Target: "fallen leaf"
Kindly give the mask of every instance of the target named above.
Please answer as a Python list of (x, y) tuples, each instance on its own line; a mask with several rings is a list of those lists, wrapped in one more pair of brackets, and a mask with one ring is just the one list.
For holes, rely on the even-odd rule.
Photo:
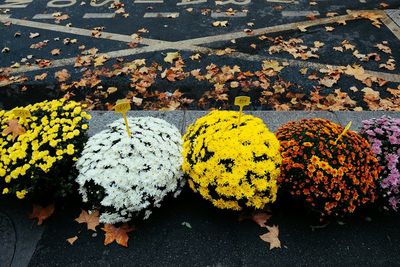
[(115, 241), (118, 244), (125, 247), (128, 247), (128, 243), (129, 237), (127, 233), (131, 232), (135, 229), (131, 227), (126, 223), (120, 227), (116, 227), (110, 224), (106, 224), (105, 223), (104, 228), (100, 228), (105, 232), (105, 236), (104, 245), (107, 245)]
[(332, 32), (335, 28), (330, 26), (326, 26), (325, 29), (327, 32)]
[(78, 238), (79, 237), (75, 236), (67, 239), (65, 240), (71, 245), (73, 245)]
[(19, 120), (17, 119), (12, 119), (12, 120), (7, 121), (8, 127), (3, 130), (2, 134), (6, 136), (11, 133), (12, 133), (12, 139), (13, 141), (19, 136), (25, 133), (25, 129), (19, 124)]
[(202, 56), (198, 53), (195, 54), (190, 56), (191, 60), (199, 60), (201, 57)]
[(30, 33), (29, 36), (29, 38), (33, 39), (34, 38), (38, 37), (41, 35), (38, 33)]
[(99, 224), (99, 211), (95, 210), (93, 212), (89, 213), (87, 211), (83, 210), (82, 210), (78, 218), (75, 219), (76, 222), (81, 223), (86, 223), (87, 225), (87, 229), (90, 230), (96, 231), (96, 226), (100, 225)]
[(268, 226), (266, 225), (267, 221), (271, 218), (271, 215), (266, 213), (256, 213), (252, 215), (252, 220), (257, 223), (260, 227), (266, 228)]
[(278, 237), (279, 235), (279, 230), (278, 226), (271, 226), (273, 227), (266, 226), (269, 231), (269, 232), (260, 236), (260, 238), (264, 241), (269, 243), (270, 245), (270, 250), (274, 249), (275, 248), (281, 248), (281, 243)]
[(110, 87), (107, 89), (107, 93), (112, 94), (116, 92), (117, 92), (118, 88), (116, 87)]
[(171, 64), (180, 57), (180, 53), (178, 52), (169, 52), (165, 58), (164, 56), (164, 61), (168, 63), (172, 63)]
[(63, 69), (60, 71), (55, 72), (55, 78), (60, 82), (64, 82), (68, 80), (71, 76), (68, 71), (69, 70)]
[(307, 32), (307, 26), (298, 26), (297, 28), (302, 32)]
[(33, 210), (29, 217), (31, 219), (37, 219), (38, 221), (38, 225), (42, 225), (43, 221), (50, 217), (53, 213), (55, 208), (54, 205), (55, 204), (52, 204), (46, 207), (43, 207), (39, 205), (35, 205), (34, 203), (33, 208)]
[(280, 72), (284, 67), (285, 66), (280, 66), (279, 62), (275, 60), (264, 60), (262, 66), (263, 70), (266, 70), (271, 69), (277, 72)]
[(55, 56), (53, 55), (60, 55), (61, 52), (60, 49), (53, 49), (52, 51), (51, 49), (51, 53), (50, 51), (51, 55)]
[(47, 73), (43, 73), (39, 75), (35, 75), (34, 77), (35, 81), (41, 80), (40, 81), (45, 79), (48, 75)]
[(228, 21), (214, 21), (212, 24), (212, 26), (217, 27), (227, 27), (228, 23)]
[(94, 60), (95, 63), (94, 64), (95, 67), (100, 66), (102, 66), (109, 58), (108, 56), (104, 54), (104, 55), (97, 56)]

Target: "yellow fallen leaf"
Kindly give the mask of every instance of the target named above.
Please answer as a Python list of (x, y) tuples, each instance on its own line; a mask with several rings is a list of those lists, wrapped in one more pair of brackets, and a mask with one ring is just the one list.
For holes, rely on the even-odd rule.
[(175, 60), (179, 58), (180, 56), (179, 52), (169, 52), (165, 58), (164, 56), (164, 61), (168, 63), (171, 63), (171, 65), (174, 61)]

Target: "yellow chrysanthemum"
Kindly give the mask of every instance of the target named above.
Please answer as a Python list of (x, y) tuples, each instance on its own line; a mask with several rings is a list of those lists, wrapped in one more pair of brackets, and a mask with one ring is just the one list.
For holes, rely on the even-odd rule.
[[(36, 186), (43, 184), (35, 179), (42, 179), (47, 181), (55, 186), (64, 186), (65, 181), (69, 181), (68, 177), (69, 165), (72, 169), (73, 162), (83, 148), (87, 126), (87, 121), (90, 117), (90, 115), (82, 111), (81, 105), (77, 102), (61, 99), (59, 100), (46, 101), (23, 107), (18, 107), (19, 110), (24, 109), (29, 115), (26, 119), (17, 116), (14, 109), (10, 111), (0, 111), (0, 178), (3, 182), (4, 189), (0, 187), (4, 195), (9, 192), (15, 192), (17, 198), (23, 199), (28, 192), (24, 189), (21, 190), (21, 183), (29, 190), (29, 194), (41, 195), (52, 194), (57, 195), (60, 188), (52, 188), (48, 183), (45, 188), (54, 189), (50, 192), (42, 192), (42, 189)], [(17, 136), (14, 136), (12, 131), (6, 130), (10, 126), (10, 121), (17, 124), (18, 131)], [(59, 170), (60, 166), (63, 166), (64, 170)]]
[(267, 204), (275, 201), (277, 190), (277, 179), (280, 173), (281, 157), (279, 153), (280, 145), (274, 134), (270, 132), (261, 119), (248, 115), (242, 116), (240, 125), (237, 125), (239, 112), (229, 111), (214, 111), (199, 119), (189, 127), (184, 138), (184, 147), (183, 152), (184, 160), (182, 168), (189, 177), (189, 185), (192, 190), (199, 193), (202, 197), (212, 202), (214, 206), (224, 209), (240, 210), (247, 207), (261, 209)]

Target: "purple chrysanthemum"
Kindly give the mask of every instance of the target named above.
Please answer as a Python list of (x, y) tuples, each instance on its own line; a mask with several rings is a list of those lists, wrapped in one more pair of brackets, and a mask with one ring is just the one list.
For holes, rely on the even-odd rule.
[(382, 168), (380, 175), (380, 183), (382, 196), (387, 199), (385, 207), (392, 210), (397, 211), (400, 205), (400, 119), (395, 119), (384, 116), (377, 119), (372, 119), (363, 121), (363, 125), (360, 132), (370, 143), (373, 151), (376, 155)]

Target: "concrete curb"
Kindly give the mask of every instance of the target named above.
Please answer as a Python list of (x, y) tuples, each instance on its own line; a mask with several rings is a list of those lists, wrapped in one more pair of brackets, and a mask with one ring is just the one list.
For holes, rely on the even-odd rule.
[[(353, 123), (351, 127), (352, 130), (358, 131), (362, 124), (362, 121), (366, 119), (376, 118), (385, 115), (393, 117), (400, 117), (400, 112), (386, 111), (363, 111), (359, 112), (351, 111), (339, 111), (335, 112), (325, 111), (245, 111), (246, 114), (250, 114), (260, 118), (265, 122), (269, 129), (275, 132), (281, 125), (293, 120), (299, 120), (303, 118), (324, 118), (345, 126), (351, 119)], [(177, 127), (184, 134), (188, 126), (200, 117), (206, 115), (209, 111), (199, 111), (190, 110), (186, 111), (129, 111), (127, 116), (138, 117), (150, 116), (164, 119)], [(102, 111), (91, 111), (92, 119), (89, 125), (89, 136), (91, 136), (106, 128), (106, 125), (121, 117), (121, 115), (114, 112)]]

